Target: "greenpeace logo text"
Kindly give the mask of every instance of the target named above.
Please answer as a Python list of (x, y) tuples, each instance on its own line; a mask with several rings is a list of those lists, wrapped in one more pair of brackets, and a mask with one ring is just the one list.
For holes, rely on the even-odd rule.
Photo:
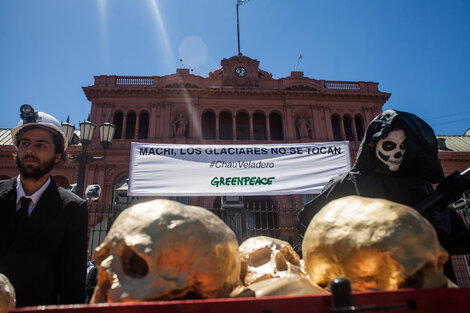
[(211, 181), (211, 185), (216, 186), (214, 187), (225, 186), (233, 186), (262, 185), (270, 185), (272, 184), (275, 177), (258, 177), (254, 176), (252, 177), (214, 177)]

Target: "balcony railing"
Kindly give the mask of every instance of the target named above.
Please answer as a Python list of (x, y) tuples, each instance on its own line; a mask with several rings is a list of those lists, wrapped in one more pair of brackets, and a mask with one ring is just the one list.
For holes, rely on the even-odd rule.
[(152, 86), (154, 82), (154, 78), (148, 78), (130, 77), (117, 77), (116, 80), (116, 85), (119, 86), (127, 85), (134, 86)]
[(340, 90), (359, 90), (361, 89), (359, 84), (357, 83), (349, 83), (331, 82), (325, 82), (325, 88), (329, 89)]

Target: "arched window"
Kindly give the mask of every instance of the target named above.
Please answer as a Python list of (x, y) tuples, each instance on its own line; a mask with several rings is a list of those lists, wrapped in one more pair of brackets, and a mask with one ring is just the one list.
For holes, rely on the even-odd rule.
[(216, 123), (215, 115), (212, 111), (207, 111), (202, 114), (201, 126), (202, 128), (202, 139), (211, 140), (217, 139), (216, 138), (216, 133), (215, 129)]
[(233, 230), (239, 240), (242, 241), (249, 237), (256, 236), (269, 236), (275, 238), (281, 238), (280, 217), (279, 208), (271, 197), (267, 196), (247, 196), (241, 197), (232, 195), (231, 199), (224, 195), (225, 201), (219, 197), (215, 198), (211, 210), (212, 212), (222, 218), (227, 225)]
[(136, 124), (136, 116), (135, 112), (130, 112), (129, 114), (128, 112), (127, 118), (125, 134), (125, 139), (134, 139), (135, 130)]
[(331, 122), (333, 131), (334, 139), (335, 141), (339, 141), (343, 140), (341, 133), (340, 120), (340, 119), (337, 115), (333, 115), (331, 118)]
[(269, 118), (271, 140), (282, 140), (284, 139), (283, 132), (282, 118), (280, 114), (276, 113), (270, 113)]
[(257, 112), (253, 114), (253, 126), (254, 140), (266, 140), (266, 119), (264, 114), (260, 112)]
[(355, 119), (356, 132), (358, 140), (361, 141), (364, 135), (364, 129), (363, 120), (361, 116), (356, 114)]
[(143, 112), (140, 114), (139, 121), (139, 126), (138, 135), (138, 139), (147, 139), (148, 137), (149, 117), (149, 116), (148, 112)]
[(346, 140), (351, 141), (355, 141), (352, 128), (351, 118), (348, 116), (344, 116), (343, 118), (343, 122), (345, 134), (346, 136)]
[(267, 236), (275, 238), (280, 238), (279, 219), (279, 208), (275, 204), (272, 198), (267, 196), (247, 196), (243, 198), (248, 215), (248, 220), (253, 222), (248, 224), (248, 230), (249, 236)]
[(238, 112), (236, 116), (236, 130), (237, 140), (249, 140), (250, 138), (249, 123), (249, 117), (247, 113), (243, 112)]
[(114, 135), (114, 139), (121, 139), (122, 137), (123, 119), (123, 113), (121, 112), (117, 112), (114, 114), (113, 123), (116, 127), (116, 130)]
[(219, 116), (219, 139), (224, 140), (232, 140), (233, 138), (233, 123), (232, 114), (229, 112), (221, 112)]

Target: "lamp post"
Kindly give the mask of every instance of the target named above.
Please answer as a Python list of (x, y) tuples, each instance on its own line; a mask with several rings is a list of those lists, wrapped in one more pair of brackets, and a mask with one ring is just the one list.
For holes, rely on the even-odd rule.
[[(75, 192), (78, 196), (83, 197), (84, 180), (86, 164), (95, 161), (105, 159), (108, 149), (112, 142), (116, 127), (107, 121), (99, 126), (101, 144), (103, 149), (103, 153), (101, 157), (88, 156), (86, 153), (88, 147), (92, 140), (92, 137), (96, 127), (96, 125), (88, 120), (80, 123), (80, 141), (82, 148), (80, 155), (70, 157), (71, 160), (79, 163), (77, 186)], [(69, 123), (69, 118), (67, 118), (67, 122), (62, 123), (63, 130), (69, 143), (71, 143), (74, 135), (75, 127)]]

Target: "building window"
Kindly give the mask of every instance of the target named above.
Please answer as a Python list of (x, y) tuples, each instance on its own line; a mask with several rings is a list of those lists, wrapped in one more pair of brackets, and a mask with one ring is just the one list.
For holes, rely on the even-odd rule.
[(351, 118), (347, 116), (344, 116), (343, 118), (343, 122), (345, 134), (346, 136), (346, 140), (351, 141), (355, 141), (352, 128)]
[(272, 198), (265, 196), (248, 196), (243, 198), (248, 215), (248, 225), (248, 232), (249, 236), (267, 236), (276, 238), (280, 238), (279, 219), (279, 210)]
[(253, 126), (254, 140), (266, 140), (266, 119), (264, 114), (260, 112), (257, 112), (253, 114)]
[(281, 115), (277, 113), (271, 113), (269, 116), (269, 122), (270, 130), (271, 140), (284, 140), (283, 132), (282, 119)]
[(232, 140), (233, 138), (233, 123), (232, 114), (229, 112), (221, 112), (219, 116), (219, 139), (224, 140)]
[(247, 113), (243, 112), (238, 112), (236, 116), (236, 128), (237, 140), (249, 140), (250, 138), (249, 123), (249, 117)]
[(358, 140), (361, 141), (364, 135), (364, 127), (362, 118), (360, 115), (356, 115), (355, 120), (356, 132)]
[(121, 112), (117, 112), (114, 114), (113, 123), (116, 127), (116, 130), (114, 135), (114, 139), (121, 139), (122, 135), (123, 121), (123, 113)]
[(207, 111), (203, 113), (201, 122), (202, 132), (202, 139), (209, 140), (215, 140), (216, 138), (216, 133), (215, 129), (216, 123), (215, 115), (212, 111)]
[(138, 139), (147, 139), (148, 137), (149, 118), (149, 114), (146, 112), (142, 112), (140, 115), (139, 120), (139, 124)]
[(331, 117), (331, 121), (333, 132), (334, 140), (337, 141), (342, 141), (343, 139), (341, 133), (340, 120), (338, 116), (336, 115), (335, 115)]
[(135, 112), (130, 112), (129, 114), (128, 112), (127, 118), (125, 134), (125, 139), (134, 139), (135, 130), (136, 124), (136, 116)]

